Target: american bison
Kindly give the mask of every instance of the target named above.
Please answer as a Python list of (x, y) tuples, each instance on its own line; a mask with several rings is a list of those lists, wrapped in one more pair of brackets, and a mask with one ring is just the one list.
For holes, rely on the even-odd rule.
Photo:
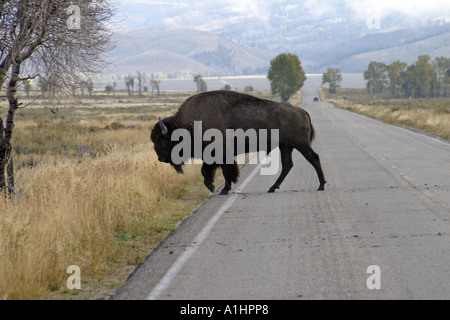
[[(278, 189), (293, 166), (292, 152), (295, 147), (312, 165), (316, 171), (320, 182), (319, 191), (324, 190), (325, 180), (318, 154), (310, 147), (315, 134), (309, 114), (303, 109), (284, 102), (280, 103), (260, 98), (251, 95), (230, 91), (212, 91), (192, 96), (183, 103), (175, 115), (159, 120), (152, 129), (151, 136), (159, 161), (171, 164), (177, 172), (182, 173), (183, 163), (175, 163), (172, 158), (172, 150), (179, 143), (171, 139), (173, 132), (178, 129), (186, 129), (194, 140), (194, 123), (201, 123), (203, 132), (209, 129), (219, 130), (224, 137), (229, 129), (256, 130), (257, 133), (262, 129), (272, 130), (279, 129), (279, 139), (278, 144), (281, 156), (282, 170), (280, 176), (268, 192), (273, 192)], [(225, 181), (225, 185), (220, 194), (227, 194), (231, 189), (232, 184), (237, 182), (239, 175), (239, 169), (235, 161), (208, 163), (204, 161), (201, 170), (205, 184), (212, 193), (215, 188), (213, 182), (216, 169), (221, 166)], [(202, 151), (209, 145), (212, 141), (202, 141)], [(271, 152), (274, 144), (269, 141), (267, 153)], [(232, 152), (236, 155), (243, 149), (235, 148)], [(258, 151), (263, 149), (258, 142)], [(225, 142), (222, 148), (226, 148)], [(250, 147), (246, 144), (246, 150)]]

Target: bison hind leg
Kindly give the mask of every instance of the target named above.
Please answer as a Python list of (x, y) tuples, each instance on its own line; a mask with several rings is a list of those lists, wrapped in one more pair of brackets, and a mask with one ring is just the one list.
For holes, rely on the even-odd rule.
[(228, 193), (231, 189), (232, 183), (236, 183), (238, 181), (239, 173), (239, 168), (236, 162), (232, 163), (234, 164), (225, 164), (221, 166), (222, 168), (222, 172), (224, 176), (225, 180), (225, 185), (220, 194), (223, 195), (227, 195)]
[(312, 146), (302, 146), (297, 148), (296, 148), (306, 159), (314, 168), (315, 169), (319, 179), (320, 185), (317, 191), (324, 191), (326, 182), (321, 165), (320, 158), (318, 154), (314, 152), (314, 150), (310, 147)]

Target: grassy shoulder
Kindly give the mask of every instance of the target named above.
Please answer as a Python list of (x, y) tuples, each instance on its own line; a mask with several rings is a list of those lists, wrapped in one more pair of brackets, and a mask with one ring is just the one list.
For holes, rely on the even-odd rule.
[(428, 133), (442, 137), (446, 139), (450, 139), (450, 98), (438, 98), (412, 99), (411, 103), (406, 99), (391, 99), (388, 94), (377, 94), (379, 95), (368, 94), (366, 89), (338, 89), (336, 94), (329, 93), (327, 89), (321, 88), (319, 90), (322, 100), (330, 102), (340, 108), (367, 115), (377, 118), (387, 123), (401, 125), (416, 128)]

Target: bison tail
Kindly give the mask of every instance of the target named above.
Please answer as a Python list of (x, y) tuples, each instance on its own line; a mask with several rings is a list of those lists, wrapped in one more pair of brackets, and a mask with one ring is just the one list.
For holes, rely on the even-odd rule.
[(311, 118), (309, 114), (309, 113), (306, 112), (307, 116), (308, 115), (311, 132), (310, 133), (310, 143), (312, 143), (315, 138), (315, 130), (312, 124)]
[(315, 130), (311, 122), (310, 123), (311, 130), (310, 139), (311, 144), (315, 138)]

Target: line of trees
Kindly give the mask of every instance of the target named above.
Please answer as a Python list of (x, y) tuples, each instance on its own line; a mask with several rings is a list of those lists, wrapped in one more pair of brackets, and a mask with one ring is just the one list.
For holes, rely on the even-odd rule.
[(368, 92), (373, 94), (382, 93), (387, 89), (393, 97), (398, 97), (402, 96), (419, 98), (432, 97), (443, 97), (447, 96), (447, 90), (450, 85), (450, 59), (444, 56), (438, 57), (432, 60), (430, 55), (420, 55), (415, 63), (410, 65), (404, 62), (397, 60), (388, 65), (381, 62), (372, 61), (364, 73), (364, 77), (367, 82), (366, 85)]
[(134, 96), (134, 90), (135, 84), (137, 84), (138, 92), (138, 96), (143, 96), (143, 92), (149, 91), (149, 87), (144, 84), (148, 82), (151, 87), (152, 91), (152, 95), (153, 97), (155, 90), (160, 97), (160, 86), (161, 80), (149, 79), (146, 74), (139, 71), (137, 71), (135, 75), (130, 74), (124, 77), (124, 81), (127, 88), (128, 94), (130, 96)]
[[(158, 96), (160, 95), (160, 86), (161, 80), (150, 79), (144, 74), (138, 71), (137, 71), (136, 75), (130, 74), (126, 75), (123, 77), (129, 96), (135, 96), (135, 86), (137, 87), (138, 95), (143, 97), (143, 92), (148, 92), (151, 87), (153, 97), (155, 90)], [(34, 83), (39, 91), (40, 91), (43, 98), (46, 94), (49, 97), (54, 97), (60, 90), (64, 88), (59, 76), (47, 77), (44, 75), (39, 75)], [(75, 96), (78, 90), (80, 91), (82, 96), (84, 96), (86, 89), (90, 97), (94, 92), (94, 81), (90, 78), (87, 80), (81, 80), (80, 82), (69, 85), (73, 96)], [(112, 93), (115, 97), (116, 89), (118, 84), (117, 81), (113, 81), (112, 84), (108, 83), (103, 90), (109, 95)], [(23, 80), (23, 87), (28, 98), (30, 96), (30, 92), (32, 88), (32, 79)]]
[[(137, 71), (136, 74), (129, 74), (122, 77), (129, 96), (143, 96), (143, 92), (149, 92), (151, 88), (152, 96), (156, 93), (159, 97), (161, 92), (160, 87), (161, 80), (157, 80), (152, 77), (150, 78), (144, 73)], [(49, 78), (44, 75), (39, 75), (35, 83), (42, 96), (55, 97), (56, 93), (62, 88), (61, 79), (57, 76)], [(75, 96), (78, 89), (83, 97), (86, 89), (90, 97), (94, 92), (94, 80), (90, 79), (71, 85), (70, 87), (74, 96)], [(200, 74), (194, 77), (194, 81), (197, 85), (197, 89), (198, 93), (207, 91), (207, 83), (203, 79), (202, 75)], [(114, 80), (111, 85), (109, 82), (104, 88), (104, 90), (109, 96), (112, 92), (115, 97), (116, 90), (118, 83)], [(32, 83), (31, 79), (23, 80), (23, 87), (28, 98), (32, 87)], [(232, 88), (225, 87), (225, 89), (231, 90)]]

